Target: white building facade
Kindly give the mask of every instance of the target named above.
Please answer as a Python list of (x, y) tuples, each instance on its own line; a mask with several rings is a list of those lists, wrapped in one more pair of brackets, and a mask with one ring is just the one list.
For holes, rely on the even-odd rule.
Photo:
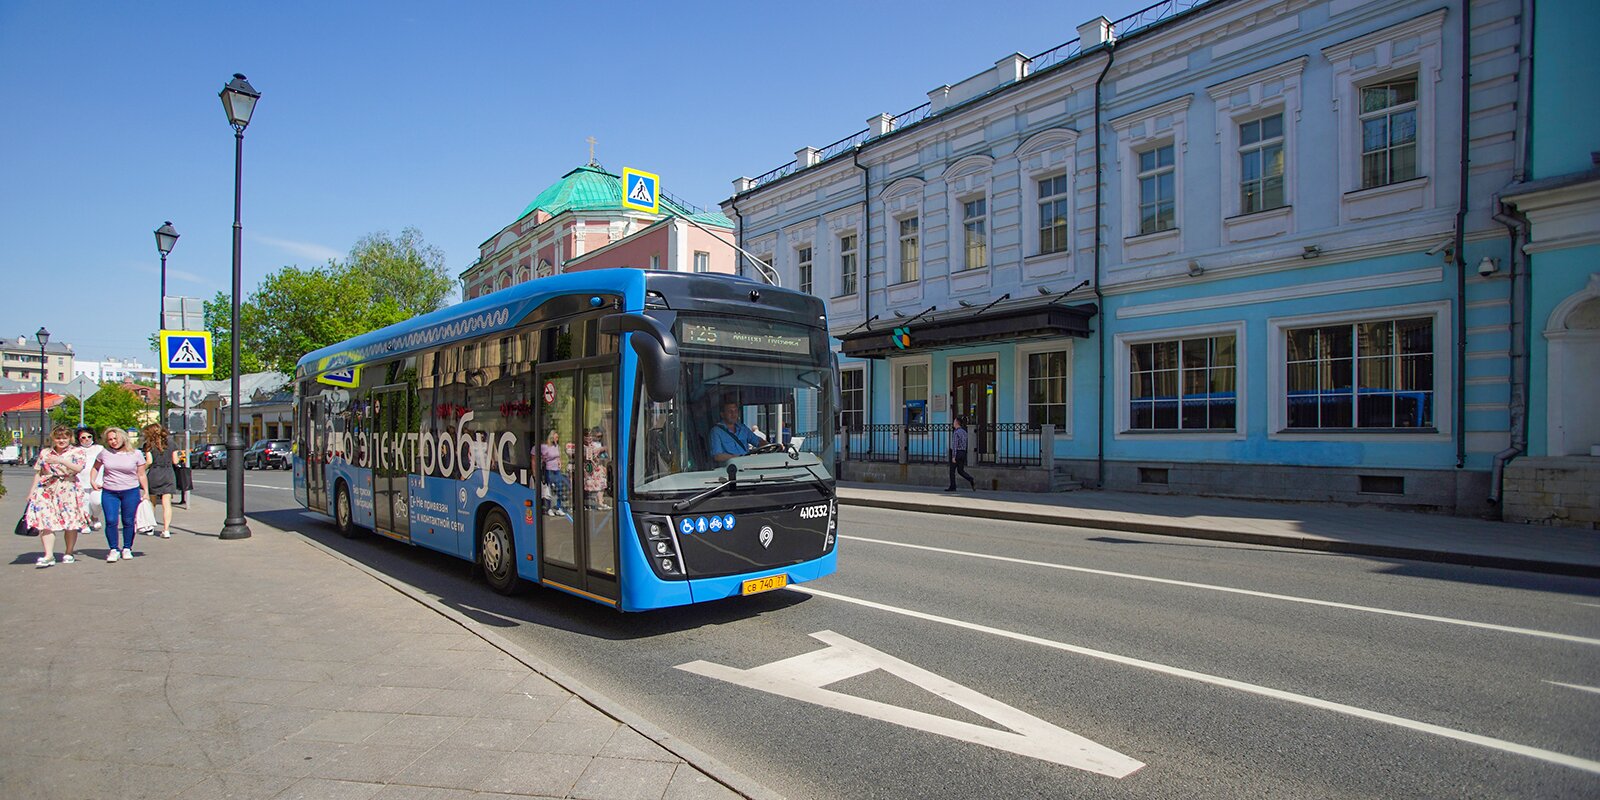
[(1016, 53), (962, 82), (935, 88), (924, 107), (869, 119), (867, 129), (753, 180), (741, 177), (722, 210), (737, 222), (743, 248), (770, 258), (785, 283), (828, 298), (831, 327), (840, 344), (850, 478), (943, 483), (941, 432), (958, 413), (975, 427), (975, 463), (995, 486), (1047, 489), (1073, 481), (1119, 489), (1379, 503), (1481, 513), (1511, 432), (1509, 239), (1494, 200), (1519, 165), (1520, 4), (1373, 0), (1205, 0), (1159, 3), (1119, 21), (1091, 20), (1073, 41), (1031, 58)]

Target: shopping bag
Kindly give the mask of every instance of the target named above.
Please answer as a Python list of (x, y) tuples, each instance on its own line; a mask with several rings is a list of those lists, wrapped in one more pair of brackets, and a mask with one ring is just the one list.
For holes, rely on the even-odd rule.
[(136, 512), (135, 527), (136, 532), (145, 533), (153, 531), (156, 526), (152, 503), (146, 499), (139, 502)]
[(104, 515), (102, 503), (102, 490), (92, 490), (85, 493), (85, 504), (89, 517), (91, 527), (95, 529), (100, 528), (104, 520)]
[(181, 492), (193, 491), (193, 483), (192, 470), (186, 466), (174, 465), (173, 469), (175, 478), (176, 488)]

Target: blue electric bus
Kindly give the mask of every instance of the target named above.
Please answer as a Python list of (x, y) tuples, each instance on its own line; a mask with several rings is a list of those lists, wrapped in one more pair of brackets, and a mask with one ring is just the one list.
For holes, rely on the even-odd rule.
[(308, 509), (327, 515), (345, 536), (364, 530), (476, 562), (489, 585), (504, 594), (535, 583), (630, 611), (689, 604), (765, 591), (831, 574), (836, 566), (835, 422), (838, 386), (821, 299), (732, 276), (611, 268), (536, 279), (310, 353), (295, 368), (294, 496)]

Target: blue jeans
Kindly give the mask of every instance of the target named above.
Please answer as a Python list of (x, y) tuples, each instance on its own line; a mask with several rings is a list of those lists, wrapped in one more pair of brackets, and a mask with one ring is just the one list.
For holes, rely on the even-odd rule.
[[(112, 490), (108, 488), (102, 490), (102, 504), (105, 520), (105, 533), (109, 548), (113, 550), (131, 548), (136, 536), (136, 518), (137, 508), (141, 498), (141, 490), (137, 487), (124, 490)], [(119, 518), (121, 523), (121, 536), (119, 540)]]
[(545, 483), (550, 486), (552, 491), (552, 510), (565, 511), (564, 502), (564, 497), (570, 489), (570, 482), (563, 472), (556, 470), (545, 469)]

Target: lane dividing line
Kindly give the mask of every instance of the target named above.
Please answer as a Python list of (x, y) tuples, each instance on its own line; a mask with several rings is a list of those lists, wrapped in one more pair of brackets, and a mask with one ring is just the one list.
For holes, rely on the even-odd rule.
[(1591, 693), (1600, 694), (1600, 687), (1595, 687), (1544, 680), (1545, 683)]
[(840, 536), (841, 539), (879, 544), (953, 555), (1142, 581), (1313, 605), (1378, 614), (1558, 640), (1600, 647), (1600, 639), (1559, 633), (1396, 610), (1372, 607), (1229, 587), (1023, 559), (862, 537), (853, 536)]
[[(249, 486), (255, 490), (294, 491), (294, 486), (268, 486), (263, 483), (245, 483), (245, 486)], [(205, 483), (206, 486), (227, 486), (226, 480), (198, 480), (194, 483)]]
[(1345, 704), (1158, 663), (941, 616), (833, 593), (803, 585), (790, 585), (787, 590), (840, 601), (904, 616), (989, 634), (1159, 673), (1334, 712), (1494, 749), (1600, 775), (1600, 762), (1392, 715)]
[(1574, 601), (1574, 604), (1582, 606), (1600, 608), (1600, 604), (1581, 602)]

